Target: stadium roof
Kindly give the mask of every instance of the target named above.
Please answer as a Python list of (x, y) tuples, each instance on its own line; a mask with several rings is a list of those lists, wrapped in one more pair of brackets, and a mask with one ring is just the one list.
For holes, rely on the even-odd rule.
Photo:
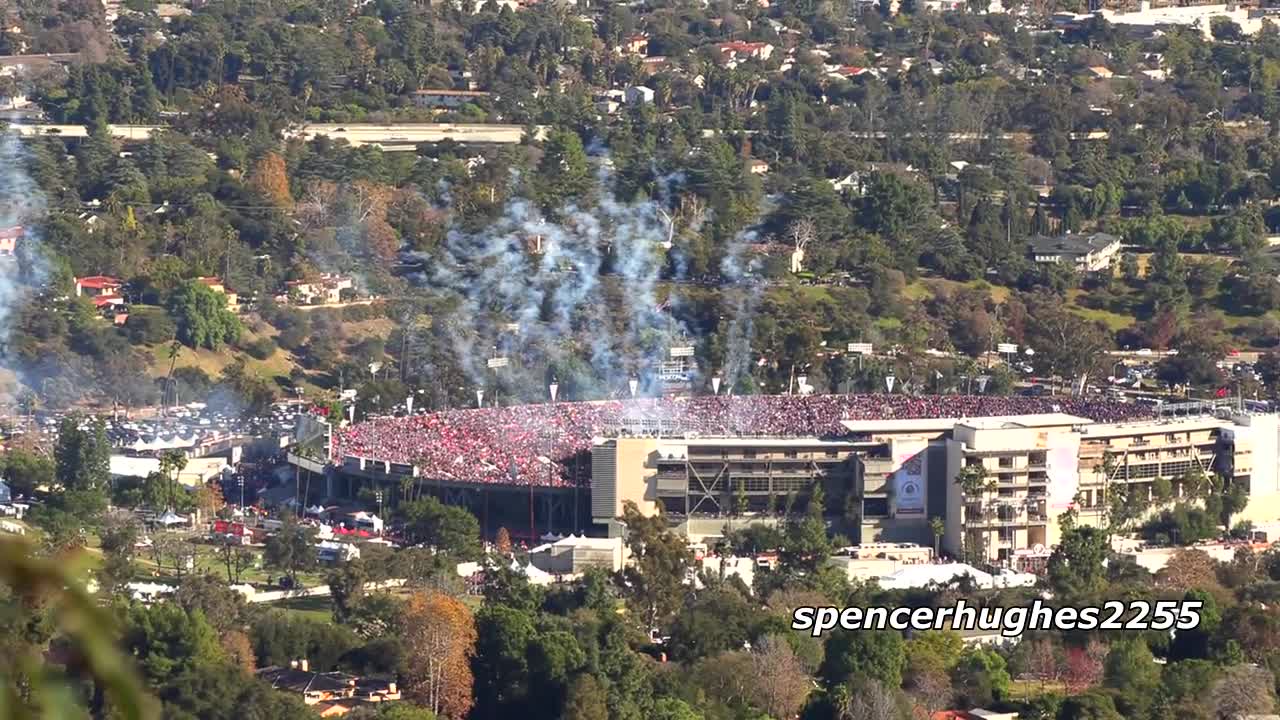
[(840, 423), (849, 431), (855, 433), (877, 433), (882, 434), (920, 432), (942, 432), (947, 431), (958, 425), (984, 429), (1006, 427), (1048, 427), (1085, 424), (1093, 423), (1090, 419), (1065, 413), (1047, 413), (969, 418), (930, 418), (845, 420)]
[(1039, 414), (974, 418), (963, 419), (956, 424), (976, 429), (995, 429), (1038, 428), (1085, 425), (1094, 423), (1092, 419), (1065, 413), (1044, 413)]
[(696, 438), (660, 437), (660, 445), (676, 445), (684, 447), (710, 446), (721, 447), (749, 447), (753, 448), (776, 447), (792, 448), (798, 445), (815, 446), (848, 447), (857, 443), (847, 440), (828, 440), (815, 438), (811, 436), (784, 437), (772, 436), (753, 437), (747, 436), (717, 437), (713, 436), (701, 436)]
[(858, 433), (875, 432), (880, 433), (915, 432), (935, 431), (940, 432), (950, 429), (961, 420), (957, 418), (912, 418), (910, 419), (879, 419), (845, 420), (841, 421), (841, 425), (851, 432)]

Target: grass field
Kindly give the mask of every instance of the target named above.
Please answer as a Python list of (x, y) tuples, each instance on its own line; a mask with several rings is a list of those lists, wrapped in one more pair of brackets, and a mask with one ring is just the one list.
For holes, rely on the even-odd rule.
[(330, 623), (333, 619), (333, 605), (329, 596), (313, 596), (288, 599), (269, 604), (272, 607), (279, 608), (303, 618), (319, 622)]
[(1064, 683), (1051, 681), (1045, 682), (1034, 680), (1017, 679), (1010, 682), (1009, 695), (1009, 701), (1022, 701), (1049, 693), (1068, 694)]

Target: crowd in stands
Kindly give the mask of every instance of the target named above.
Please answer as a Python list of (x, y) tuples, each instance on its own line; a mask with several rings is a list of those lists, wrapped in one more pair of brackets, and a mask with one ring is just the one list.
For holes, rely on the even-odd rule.
[(554, 403), (446, 411), (407, 416), (374, 418), (334, 433), (333, 454), (336, 463), (348, 456), (417, 465), (423, 478), (459, 482), (557, 486), (571, 485), (570, 466), (584, 469), (581, 454), (590, 449), (592, 437), (618, 434), (707, 435), (748, 435), (792, 437), (832, 437), (844, 434), (840, 420), (970, 417), (1063, 412), (1107, 423), (1150, 414), (1143, 406), (1100, 400), (1034, 397), (867, 395), (701, 397)]

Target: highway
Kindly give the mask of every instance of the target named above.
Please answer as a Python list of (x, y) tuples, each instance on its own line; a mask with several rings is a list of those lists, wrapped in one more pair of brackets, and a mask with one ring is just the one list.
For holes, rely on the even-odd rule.
[[(517, 144), (523, 141), (525, 126), (493, 124), (414, 123), (386, 125), (362, 123), (344, 124), (313, 124), (286, 131), (286, 137), (300, 137), (309, 140), (319, 137), (347, 140), (352, 146), (377, 145), (388, 151), (401, 150), (413, 150), (418, 144), (426, 142), (438, 142), (448, 139), (461, 143), (484, 144)], [(538, 128), (539, 140), (545, 133), (545, 129)]]
[[(448, 139), (461, 143), (478, 144), (519, 144), (523, 138), (526, 129), (521, 125), (491, 124), (413, 123), (387, 125), (365, 123), (311, 124), (285, 130), (285, 137), (309, 140), (319, 137), (347, 140), (352, 146), (378, 146), (388, 151), (413, 150), (419, 143), (438, 142)], [(8, 126), (11, 131), (23, 136), (45, 136), (69, 138), (82, 138), (88, 135), (87, 127), (78, 125), (36, 124), (14, 124)], [(166, 126), (117, 124), (107, 126), (114, 137), (127, 141), (141, 141)], [(538, 138), (545, 136), (545, 128), (538, 127)]]
[[(9, 130), (23, 136), (47, 136), (73, 138), (82, 138), (88, 136), (87, 126), (75, 125), (35, 124), (12, 123), (7, 126)], [(150, 125), (108, 125), (109, 130), (114, 137), (126, 140), (134, 140), (139, 141), (147, 139), (153, 132), (164, 129), (164, 126)]]

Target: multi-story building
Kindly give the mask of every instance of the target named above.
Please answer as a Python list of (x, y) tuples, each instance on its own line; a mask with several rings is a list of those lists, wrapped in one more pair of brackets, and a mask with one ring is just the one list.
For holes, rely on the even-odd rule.
[[(975, 492), (954, 481), (948, 484), (945, 546), (951, 553), (975, 552), (989, 561), (1010, 563), (1027, 551), (1037, 557), (1059, 541), (1059, 515), (1073, 508), (1084, 525), (1100, 525), (1107, 521), (1108, 496), (1120, 483), (1141, 502), (1153, 500), (1153, 483), (1158, 479), (1169, 481), (1175, 499), (1186, 494), (1181, 482), (1190, 473), (1216, 474), (1248, 491), (1249, 501), (1239, 520), (1274, 520), (1280, 507), (1280, 485), (1277, 481), (1277, 415), (1233, 413), (1220, 415), (1120, 423), (1095, 423), (1083, 418), (1037, 426), (993, 419), (967, 420), (957, 423), (947, 443), (947, 476), (954, 479), (968, 466), (981, 465), (983, 480)], [(1149, 501), (1149, 514), (1159, 511), (1158, 504)]]
[(624, 531), (616, 521), (626, 501), (633, 501), (643, 513), (661, 512), (678, 523), (679, 529), (697, 541), (721, 536), (724, 530), (757, 523), (774, 524), (788, 516), (807, 511), (815, 487), (821, 484), (825, 514), (834, 527), (856, 542), (931, 542), (926, 510), (925, 461), (916, 432), (903, 437), (866, 435), (837, 439), (797, 438), (695, 438), (619, 437), (606, 440), (592, 449), (592, 514), (594, 522), (607, 526), (612, 535)]
[[(660, 511), (693, 540), (706, 540), (753, 523), (777, 524), (788, 516), (804, 512), (817, 485), (823, 488), (825, 513), (831, 526), (857, 543), (904, 542), (933, 546), (932, 517), (943, 519), (942, 547), (954, 556), (1029, 570), (1038, 570), (1061, 535), (1060, 516), (1072, 508), (1083, 525), (1099, 525), (1107, 521), (1106, 502), (1116, 483), (1124, 483), (1140, 502), (1150, 497), (1156, 478), (1169, 480), (1175, 498), (1185, 495), (1180, 483), (1193, 469), (1216, 475), (1248, 490), (1249, 503), (1237, 519), (1269, 522), (1280, 516), (1280, 489), (1277, 416), (1220, 411), (1216, 415), (1106, 424), (1063, 413), (967, 419), (858, 420), (842, 422), (848, 434), (837, 438), (619, 436), (599, 441), (592, 450), (591, 517), (615, 536), (625, 531), (617, 521), (627, 500), (649, 515)], [(967, 487), (956, 478), (972, 474), (979, 479)], [(981, 467), (981, 473), (965, 473), (966, 467)], [(1151, 502), (1149, 513), (1162, 509)]]

